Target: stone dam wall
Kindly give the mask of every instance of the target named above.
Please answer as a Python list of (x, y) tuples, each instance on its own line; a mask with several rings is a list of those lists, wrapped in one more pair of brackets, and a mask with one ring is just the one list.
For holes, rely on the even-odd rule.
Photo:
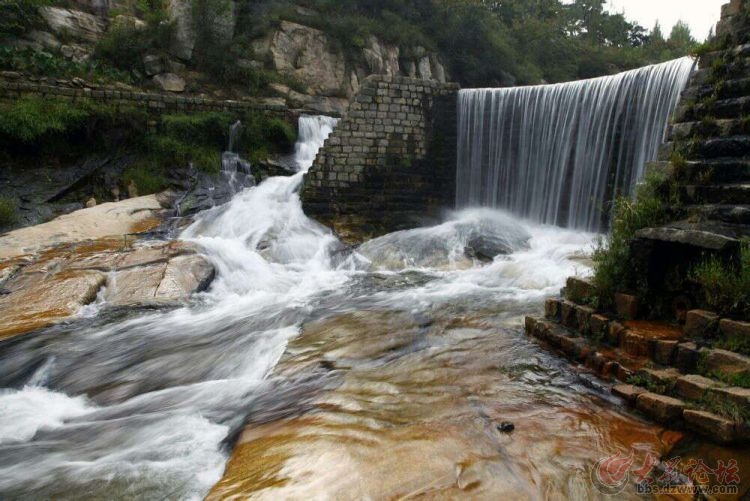
[(453, 208), (455, 195), (456, 137), (457, 132), (456, 113), (458, 86), (403, 77), (377, 75), (366, 78), (344, 117), (319, 153), (314, 164), (306, 176), (301, 195), (306, 214), (333, 228), (344, 241), (355, 242), (394, 231), (416, 227), (436, 221), (444, 208)]

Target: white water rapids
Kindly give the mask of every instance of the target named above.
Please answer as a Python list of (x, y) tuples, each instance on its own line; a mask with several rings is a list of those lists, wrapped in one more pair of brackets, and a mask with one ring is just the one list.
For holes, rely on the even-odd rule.
[[(121, 312), (103, 307), (99, 315), (0, 345), (0, 417), (0, 498), (93, 498), (200, 499), (221, 476), (234, 438), (247, 420), (263, 423), (303, 408), (309, 396), (329, 384), (326, 373), (304, 372), (295, 380), (274, 378), (273, 370), (290, 340), (299, 334), (304, 323), (327, 315), (359, 309), (382, 309), (426, 316), (451, 304), (478, 310), (489, 304), (504, 304), (519, 338), (521, 314), (537, 310), (541, 298), (557, 292), (567, 276), (587, 268), (580, 256), (591, 247), (592, 235), (527, 223), (497, 211), (472, 210), (456, 213), (440, 226), (397, 233), (367, 243), (354, 253), (341, 244), (329, 230), (304, 216), (297, 192), (305, 172), (336, 120), (323, 117), (302, 117), (297, 157), (301, 171), (290, 177), (273, 177), (236, 195), (230, 203), (201, 213), (181, 237), (199, 243), (218, 271), (215, 283), (190, 306), (170, 311)], [(464, 255), (465, 246), (478, 237), (498, 240), (512, 251), (485, 265)]]

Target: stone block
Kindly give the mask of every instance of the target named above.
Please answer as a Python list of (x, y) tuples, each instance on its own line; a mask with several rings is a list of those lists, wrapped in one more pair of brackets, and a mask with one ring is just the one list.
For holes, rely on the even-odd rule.
[(578, 327), (578, 331), (585, 336), (590, 336), (590, 317), (594, 314), (595, 310), (592, 308), (585, 306), (576, 306), (576, 322)]
[(616, 293), (614, 297), (616, 310), (619, 317), (630, 320), (636, 319), (638, 315), (638, 298), (632, 295), (621, 293)]
[(577, 312), (576, 305), (568, 301), (561, 301), (561, 323), (565, 326), (572, 329), (577, 329), (578, 326), (577, 321)]
[(750, 388), (728, 387), (716, 383), (713, 387), (709, 389), (710, 393), (722, 399), (727, 400), (740, 407), (746, 408), (750, 408)]
[(593, 286), (590, 281), (587, 279), (576, 277), (568, 277), (566, 284), (566, 298), (575, 302), (580, 302), (588, 300), (593, 296), (594, 290)]
[(736, 438), (736, 430), (735, 423), (730, 420), (712, 413), (704, 411), (688, 409), (683, 412), (683, 417), (688, 428), (717, 442), (724, 444), (729, 444), (734, 442)]
[[(561, 348), (564, 340), (570, 337), (569, 333), (563, 329), (559, 328), (551, 327), (546, 330), (541, 338), (545, 340), (557, 348)], [(541, 322), (537, 326), (537, 331), (540, 329), (539, 325)]]
[(727, 350), (714, 349), (702, 351), (700, 355), (705, 356), (705, 368), (710, 373), (718, 373), (726, 375), (731, 375), (745, 373), (750, 373), (750, 358)]
[(679, 399), (647, 392), (642, 394), (638, 395), (636, 402), (636, 408), (660, 423), (672, 425), (681, 420), (685, 407), (685, 403)]
[(715, 335), (719, 320), (719, 316), (712, 312), (704, 310), (692, 310), (687, 312), (685, 325), (684, 328), (685, 335), (691, 338), (696, 338), (711, 337)]
[(592, 314), (589, 320), (590, 324), (590, 332), (592, 336), (599, 338), (606, 336), (608, 328), (609, 320), (606, 316), (599, 314)]
[(714, 380), (698, 375), (686, 375), (678, 378), (675, 384), (675, 391), (681, 396), (690, 400), (699, 400), (705, 395), (707, 391), (721, 384)]
[(595, 353), (590, 353), (585, 362), (586, 367), (592, 370), (602, 377), (606, 366), (609, 361), (607, 357), (602, 354), (598, 352), (593, 352)]
[(636, 403), (638, 396), (647, 392), (644, 388), (628, 384), (621, 384), (614, 386), (611, 390), (613, 394), (625, 400), (628, 404), (633, 405)]
[(526, 316), (525, 319), (525, 331), (527, 335), (533, 335), (537, 322), (535, 318), (530, 316)]
[(545, 316), (547, 319), (559, 321), (561, 312), (561, 302), (559, 299), (551, 298), (546, 300), (545, 305)]
[(652, 355), (651, 344), (651, 340), (632, 331), (626, 331), (621, 337), (621, 348), (629, 355), (636, 357), (645, 357), (650, 358)]
[(637, 373), (648, 380), (652, 383), (664, 387), (668, 392), (673, 387), (678, 379), (681, 375), (679, 371), (673, 368), (663, 369), (654, 369), (644, 368)]
[(610, 345), (615, 346), (620, 346), (622, 337), (627, 329), (619, 322), (614, 321), (609, 323), (607, 333), (607, 341)]
[(592, 350), (584, 338), (577, 337), (564, 337), (560, 339), (560, 347), (567, 356), (573, 360), (578, 361), (582, 361), (586, 359)]
[(678, 341), (670, 340), (657, 340), (654, 349), (654, 361), (663, 365), (670, 365), (672, 364), (677, 351)]
[(625, 382), (629, 380), (634, 374), (634, 372), (628, 368), (618, 363), (616, 368), (615, 377), (619, 380)]
[(722, 319), (719, 323), (719, 329), (722, 335), (729, 337), (745, 339), (746, 338), (750, 339), (750, 322), (744, 322), (727, 319)]
[(674, 366), (684, 373), (687, 373), (695, 371), (699, 356), (699, 348), (693, 343), (682, 343), (678, 344), (676, 353), (674, 359)]

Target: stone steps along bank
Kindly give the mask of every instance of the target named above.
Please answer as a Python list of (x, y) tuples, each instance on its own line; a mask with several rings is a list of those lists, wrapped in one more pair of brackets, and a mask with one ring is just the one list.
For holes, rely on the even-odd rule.
[[(688, 429), (721, 444), (748, 443), (750, 439), (750, 389), (734, 386), (726, 381), (743, 374), (750, 375), (750, 358), (731, 351), (701, 347), (704, 340), (721, 335), (750, 336), (750, 323), (721, 318), (710, 312), (698, 310), (687, 311), (685, 327), (681, 328), (664, 323), (631, 320), (639, 317), (637, 298), (623, 294), (617, 295), (617, 315), (600, 313), (582, 302), (592, 287), (584, 280), (571, 277), (565, 290), (568, 299), (548, 299), (545, 305), (545, 318), (525, 317), (525, 332), (600, 377), (613, 383), (611, 392), (647, 416), (673, 429)], [(739, 416), (730, 416), (734, 412), (739, 412)]]

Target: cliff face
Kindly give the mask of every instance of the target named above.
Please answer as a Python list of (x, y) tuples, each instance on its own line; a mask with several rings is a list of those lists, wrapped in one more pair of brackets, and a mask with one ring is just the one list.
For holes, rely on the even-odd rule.
[[(298, 21), (318, 14), (299, 7), (293, 12), (296, 22), (281, 19), (273, 22), (250, 40), (243, 38), (241, 42), (235, 37), (238, 20), (237, 1), (210, 2), (212, 12), (196, 11), (202, 3), (189, 0), (170, 0), (164, 4), (164, 19), (154, 22), (153, 13), (143, 13), (132, 0), (75, 0), (66, 7), (43, 6), (38, 9), (39, 22), (10, 42), (15, 48), (64, 59), (76, 64), (84, 64), (93, 60), (97, 45), (118, 30), (129, 30), (135, 34), (147, 32), (157, 26), (168, 26), (168, 40), (144, 49), (126, 69), (138, 85), (173, 92), (213, 93), (220, 97), (263, 97), (277, 104), (316, 110), (322, 113), (342, 113), (364, 79), (370, 75), (406, 76), (445, 83), (447, 77), (445, 68), (438, 55), (420, 47), (401, 47), (385, 43), (374, 36), (368, 37), (359, 47), (343, 48), (332, 35)], [(230, 62), (239, 73), (260, 74), (271, 82), (259, 93), (253, 92), (243, 96), (242, 85), (206, 85), (214, 76), (197, 64), (198, 57), (211, 57), (206, 46), (209, 42), (232, 52)], [(211, 19), (201, 28), (199, 20), (207, 16)]]

